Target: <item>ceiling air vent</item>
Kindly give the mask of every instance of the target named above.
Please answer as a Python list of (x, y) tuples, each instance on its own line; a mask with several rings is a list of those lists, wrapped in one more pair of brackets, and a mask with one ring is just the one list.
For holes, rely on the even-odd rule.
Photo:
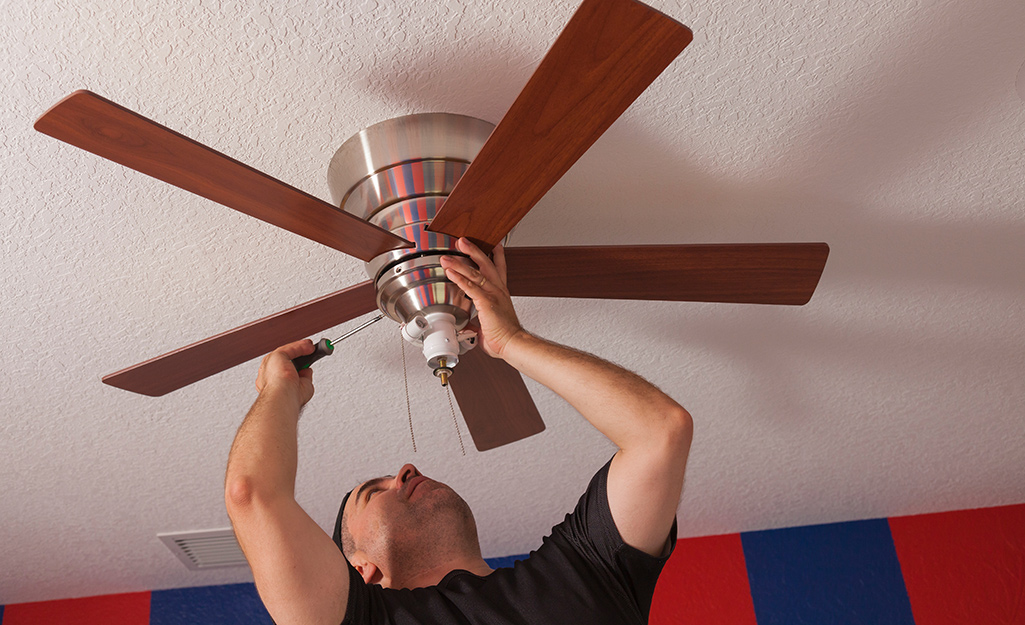
[(246, 566), (247, 562), (238, 544), (232, 529), (225, 529), (193, 531), (157, 534), (159, 539), (191, 570), (200, 570), (225, 567)]

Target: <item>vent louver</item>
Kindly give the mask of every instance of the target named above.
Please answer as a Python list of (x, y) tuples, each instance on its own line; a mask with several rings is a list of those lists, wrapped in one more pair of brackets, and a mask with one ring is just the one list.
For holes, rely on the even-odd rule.
[(247, 562), (231, 528), (225, 529), (207, 530), (167, 533), (158, 533), (158, 537), (190, 570), (201, 570), (226, 567), (246, 566)]

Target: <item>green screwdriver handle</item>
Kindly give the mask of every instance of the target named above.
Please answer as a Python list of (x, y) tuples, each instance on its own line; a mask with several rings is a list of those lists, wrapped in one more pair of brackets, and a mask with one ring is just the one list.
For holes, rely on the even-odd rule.
[(330, 340), (326, 339), (322, 339), (315, 345), (315, 349), (312, 354), (301, 356), (292, 360), (293, 363), (298, 371), (309, 368), (314, 363), (320, 359), (333, 353), (334, 348)]

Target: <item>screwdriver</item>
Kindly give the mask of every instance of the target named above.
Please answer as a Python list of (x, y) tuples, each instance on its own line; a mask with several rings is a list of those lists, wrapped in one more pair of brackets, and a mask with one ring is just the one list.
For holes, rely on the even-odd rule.
[(292, 360), (298, 372), (304, 369), (310, 368), (313, 363), (324, 357), (332, 354), (334, 349), (334, 345), (383, 318), (383, 313), (367, 322), (352, 330), (335, 340), (321, 339), (316, 343), (314, 352), (312, 354), (301, 356)]

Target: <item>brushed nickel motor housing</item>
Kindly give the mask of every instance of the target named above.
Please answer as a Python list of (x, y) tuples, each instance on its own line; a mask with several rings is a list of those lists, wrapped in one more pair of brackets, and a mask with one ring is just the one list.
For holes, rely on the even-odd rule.
[(391, 251), (376, 257), (366, 264), (367, 274), (376, 283), (378, 307), (385, 315), (404, 325), (418, 316), (441, 312), (454, 315), (456, 329), (462, 329), (475, 313), (472, 303), (458, 287), (446, 279), (438, 258), (446, 254), (462, 255), (456, 248), (454, 237), (425, 229), (494, 128), (494, 124), (472, 117), (446, 113), (428, 113), (403, 116), (375, 124), (361, 131), (343, 143), (330, 162), (328, 182), (333, 201), (342, 209), (414, 243), (415, 247)]

